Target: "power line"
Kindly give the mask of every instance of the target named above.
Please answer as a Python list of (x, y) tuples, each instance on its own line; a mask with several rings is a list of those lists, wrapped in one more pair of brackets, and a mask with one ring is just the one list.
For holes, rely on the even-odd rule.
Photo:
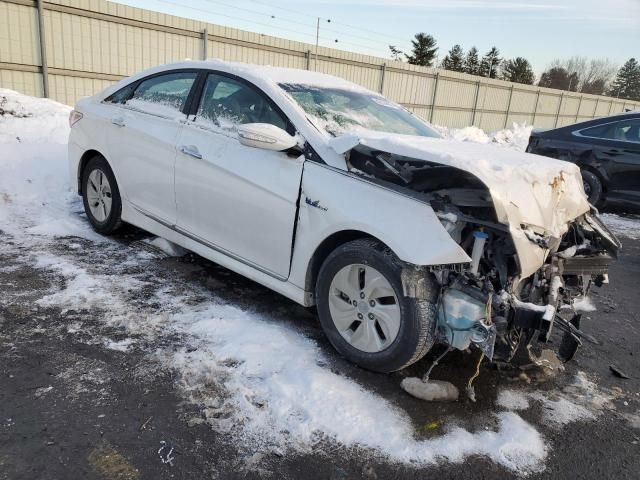
[[(390, 36), (381, 32), (367, 29), (360, 26), (356, 26), (345, 23), (331, 19), (332, 23), (345, 26), (353, 29), (369, 33), (377, 36), (381, 36), (399, 43), (406, 43), (409, 41), (406, 39), (400, 40), (399, 38)], [(270, 4), (259, 0), (248, 0), (250, 2), (270, 7), (276, 9), (298, 14), (299, 15), (311, 18), (316, 18), (318, 17), (305, 12), (301, 12), (301, 11)], [(324, 19), (322, 16), (320, 18)], [(371, 38), (366, 38), (369, 40)]]
[[(266, 12), (262, 12), (233, 5), (219, 0), (204, 0), (210, 3), (214, 3), (237, 9), (243, 11), (269, 17), (273, 19), (284, 21), (298, 25), (305, 25), (315, 29), (316, 24), (302, 23), (298, 20), (295, 20), (280, 16), (276, 16)], [(377, 39), (373, 39), (369, 36), (356, 35), (324, 26), (321, 31), (327, 31), (339, 34), (341, 36), (354, 38), (368, 41), (381, 42)], [(338, 43), (356, 46), (373, 51), (377, 51), (378, 50), (369, 46), (354, 42), (338, 40)], [(315, 17), (305, 14), (299, 14), (309, 18), (325, 20), (328, 22), (333, 22), (333, 20), (320, 17)], [(276, 7), (258, 2), (254, 2), (270, 7), (268, 8), (277, 8), (281, 10), (288, 10), (281, 7)]]
[[(213, 16), (218, 16), (250, 23), (270, 28), (274, 28), (294, 33), (315, 39), (315, 34), (281, 26), (242, 17), (230, 15), (192, 6), (187, 6), (176, 3), (169, 0), (156, 0), (163, 3), (206, 13)], [(349, 45), (368, 50), (378, 53), (378, 50), (367, 45), (363, 45), (358, 43), (320, 36), (320, 38), (324, 43)], [(217, 3), (232, 8), (236, 8), (240, 10), (269, 17), (277, 21), (287, 21), (263, 12), (258, 12), (240, 7), (216, 0), (205, 0), (211, 3)], [(300, 22), (289, 21), (292, 23), (300, 24)]]

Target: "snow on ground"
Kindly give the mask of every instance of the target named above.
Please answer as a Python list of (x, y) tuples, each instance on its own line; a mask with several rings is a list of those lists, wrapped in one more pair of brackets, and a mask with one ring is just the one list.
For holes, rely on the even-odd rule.
[(636, 215), (628, 215), (624, 216), (608, 213), (602, 213), (601, 217), (604, 223), (617, 235), (637, 240), (640, 239), (640, 216)]
[[(0, 235), (14, 242), (0, 241), (0, 254), (24, 250), (21, 261), (61, 279), (37, 303), (66, 310), (97, 310), (106, 326), (117, 327), (126, 338), (100, 338), (94, 342), (122, 351), (154, 344), (149, 353), (159, 364), (176, 371), (179, 386), (185, 398), (203, 407), (204, 418), (212, 427), (228, 433), (240, 446), (254, 445), (269, 451), (306, 452), (325, 442), (364, 449), (395, 462), (406, 462), (418, 466), (446, 461), (460, 463), (472, 455), (480, 455), (521, 474), (542, 470), (547, 453), (546, 441), (540, 431), (515, 412), (541, 401), (557, 414), (549, 419), (559, 424), (592, 418), (603, 404), (594, 386), (583, 377), (573, 390), (557, 398), (536, 392), (536, 396), (501, 392), (497, 402), (504, 410), (495, 413), (495, 418), (486, 418), (486, 427), (473, 431), (454, 426), (439, 438), (419, 439), (407, 413), (353, 380), (331, 370), (331, 358), (325, 358), (314, 341), (280, 321), (277, 314), (259, 314), (224, 302), (209, 290), (153, 275), (156, 257), (145, 250), (139, 250), (95, 234), (88, 225), (78, 196), (70, 192), (65, 149), (68, 107), (2, 90), (6, 106), (19, 115), (5, 113), (0, 118)], [(474, 130), (448, 131), (454, 137), (516, 146), (526, 135), (520, 126), (511, 131), (484, 137)], [(160, 240), (151, 240), (155, 247), (166, 251), (171, 245)], [(74, 323), (67, 332), (81, 334), (84, 326)], [(88, 242), (99, 254), (85, 255)], [(152, 342), (169, 334), (172, 342)], [(588, 392), (593, 402), (583, 402)], [(66, 250), (60, 252), (59, 243), (64, 243)]]

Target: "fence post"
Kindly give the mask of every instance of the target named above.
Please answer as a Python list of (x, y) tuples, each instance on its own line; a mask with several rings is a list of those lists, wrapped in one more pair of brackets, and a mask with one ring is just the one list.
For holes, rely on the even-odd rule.
[(514, 89), (514, 85), (512, 84), (510, 91), (507, 108), (505, 116), (504, 127), (502, 127), (506, 129), (508, 122), (509, 115), (510, 111), (513, 94)]
[(476, 90), (473, 108), (472, 111), (472, 119), (471, 126), (475, 126), (475, 120), (477, 109), (478, 100), (479, 98), (480, 82), (479, 79), (476, 83)]
[(432, 103), (429, 122), (433, 123), (434, 112), (435, 110), (436, 104), (437, 90), (439, 78), (439, 72), (437, 72), (435, 76), (434, 93), (433, 91)]
[(380, 83), (379, 92), (380, 93), (382, 94), (384, 89), (385, 75), (386, 71), (386, 63), (383, 63), (381, 66), (381, 79)]
[(609, 107), (608, 115), (610, 115), (612, 110), (613, 103), (613, 99), (611, 99)]
[(597, 97), (594, 109), (592, 116), (592, 118), (596, 118), (597, 112), (599, 101), (599, 97)]
[(560, 98), (559, 106), (558, 107), (555, 122), (554, 128), (556, 128), (558, 124), (560, 113), (561, 111), (564, 98), (564, 92), (562, 92)]
[(43, 7), (42, 0), (37, 0), (37, 12), (39, 41), (39, 45), (41, 60), (42, 77), (43, 91), (43, 95), (45, 98), (49, 98), (48, 67), (46, 52), (46, 43), (43, 18)]
[(582, 102), (583, 98), (583, 96), (581, 93), (579, 100), (579, 102), (575, 118), (575, 122), (579, 121), (578, 120), (579, 115)]
[(208, 29), (206, 26), (203, 31), (203, 60), (206, 60), (208, 57)]
[(536, 99), (533, 115), (532, 120), (532, 125), (535, 126), (537, 111), (539, 103), (540, 93), (540, 89), (538, 89)]
[(310, 70), (310, 62), (311, 52), (312, 51), (308, 50), (305, 52), (306, 62), (306, 70)]

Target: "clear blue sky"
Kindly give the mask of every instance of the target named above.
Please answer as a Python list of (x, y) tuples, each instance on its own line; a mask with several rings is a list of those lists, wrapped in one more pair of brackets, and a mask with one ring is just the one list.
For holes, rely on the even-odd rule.
[(379, 56), (388, 57), (388, 45), (393, 44), (405, 51), (410, 50), (410, 40), (417, 31), (432, 34), (438, 42), (440, 59), (455, 43), (460, 43), (465, 50), (474, 45), (483, 53), (495, 44), (504, 57), (524, 56), (530, 60), (538, 74), (554, 59), (578, 55), (593, 58), (608, 58), (620, 65), (631, 57), (640, 58), (640, 0), (378, 0), (117, 0), (125, 4), (290, 39), (314, 43), (316, 17), (321, 16), (320, 44)]

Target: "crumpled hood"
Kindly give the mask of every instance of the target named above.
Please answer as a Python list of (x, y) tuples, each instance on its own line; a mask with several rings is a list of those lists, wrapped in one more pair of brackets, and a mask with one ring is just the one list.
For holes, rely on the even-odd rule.
[(344, 153), (360, 144), (378, 150), (411, 158), (455, 167), (473, 174), (489, 188), (499, 221), (509, 226), (520, 257), (523, 277), (534, 272), (544, 261), (545, 253), (537, 253), (528, 262), (524, 251), (530, 243), (533, 251), (541, 249), (525, 238), (525, 230), (530, 230), (543, 235), (559, 238), (567, 231), (570, 222), (591, 209), (584, 192), (580, 169), (574, 164), (501, 147), (476, 143), (366, 131), (345, 134), (330, 140), (331, 147), (339, 153)]

